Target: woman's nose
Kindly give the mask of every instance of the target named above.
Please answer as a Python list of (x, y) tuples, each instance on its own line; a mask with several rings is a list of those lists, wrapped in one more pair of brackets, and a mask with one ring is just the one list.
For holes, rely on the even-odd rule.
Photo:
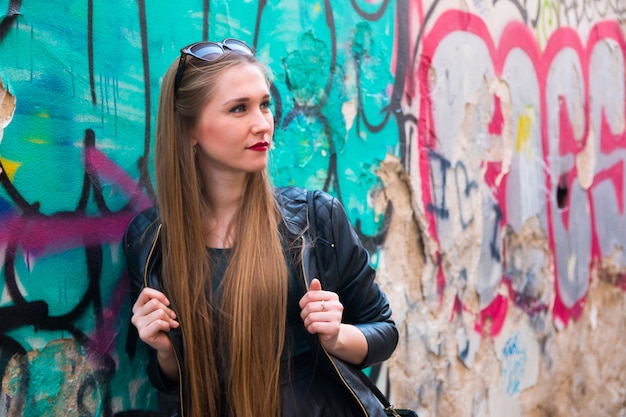
[(271, 130), (273, 125), (273, 117), (271, 113), (267, 114), (260, 111), (257, 111), (254, 116), (252, 128), (253, 133), (265, 133)]

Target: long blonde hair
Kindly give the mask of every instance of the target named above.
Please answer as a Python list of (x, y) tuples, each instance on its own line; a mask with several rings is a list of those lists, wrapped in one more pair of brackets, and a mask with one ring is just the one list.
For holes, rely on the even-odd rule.
[[(162, 225), (162, 278), (164, 288), (178, 317), (183, 336), (186, 378), (186, 399), (183, 404), (186, 417), (215, 416), (220, 408), (228, 410), (230, 415), (268, 417), (280, 416), (280, 363), (286, 323), (287, 283), (287, 268), (279, 231), (280, 216), (272, 191), (267, 171), (249, 174), (241, 206), (233, 224), (235, 236), (232, 252), (222, 283), (224, 291), (220, 310), (212, 308), (211, 273), (206, 246), (206, 217), (212, 213), (203, 196), (203, 189), (211, 184), (203, 184), (190, 142), (191, 132), (196, 125), (201, 111), (213, 95), (220, 76), (227, 69), (245, 65), (256, 65), (267, 75), (266, 68), (254, 58), (234, 53), (226, 53), (214, 61), (206, 62), (188, 56), (176, 100), (174, 96), (173, 87), (179, 60), (173, 63), (164, 76), (159, 102), (156, 132), (155, 166), (158, 204)], [(219, 374), (218, 355), (225, 355), (221, 361), (227, 374), (225, 378)], [(220, 381), (226, 380), (225, 404), (221, 399)], [(215, 339), (218, 331), (221, 339), (219, 345)]]

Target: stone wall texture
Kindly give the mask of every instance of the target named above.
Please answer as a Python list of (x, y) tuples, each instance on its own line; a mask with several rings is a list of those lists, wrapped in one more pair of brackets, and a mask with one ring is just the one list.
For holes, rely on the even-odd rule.
[(372, 256), (380, 284), (388, 293), (402, 338), (391, 360), (368, 371), (399, 405), (418, 409), (420, 416), (491, 417), (626, 417), (626, 3), (622, 0), (357, 0), (55, 1), (9, 0), (0, 5), (0, 416), (158, 416), (158, 397), (145, 376), (147, 351), (129, 326), (128, 280), (120, 240), (131, 216), (154, 202), (153, 154), (156, 107), (161, 76), (183, 46), (197, 40), (235, 37), (247, 41), (272, 70), (276, 132), (270, 167), (275, 185), (293, 184), (326, 190), (340, 199)]

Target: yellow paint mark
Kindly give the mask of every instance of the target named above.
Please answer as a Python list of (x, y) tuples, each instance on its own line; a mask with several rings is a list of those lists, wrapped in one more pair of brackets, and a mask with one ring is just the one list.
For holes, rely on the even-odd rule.
[(29, 140), (30, 143), (41, 145), (49, 143), (46, 140), (38, 138), (32, 138), (32, 136)]
[(50, 114), (46, 112), (40, 112), (42, 113), (38, 113), (36, 116), (43, 119), (48, 119), (50, 118)]
[(526, 115), (520, 115), (518, 123), (518, 128), (516, 142), (516, 152), (518, 153), (522, 151), (522, 148), (526, 149), (528, 140), (530, 135), (530, 118)]
[(321, 13), (322, 8), (321, 7), (320, 3), (319, 2), (315, 4), (315, 9), (314, 9), (316, 13)]
[(17, 170), (22, 164), (18, 162), (11, 161), (0, 157), (0, 163), (1, 163), (8, 178), (12, 181)]
[(529, 158), (533, 157), (532, 156), (532, 147), (530, 143), (531, 137), (531, 128), (533, 124), (534, 118), (534, 113), (531, 108), (527, 108), (524, 113), (519, 116), (517, 133), (515, 151), (516, 149), (516, 153), (526, 153)]

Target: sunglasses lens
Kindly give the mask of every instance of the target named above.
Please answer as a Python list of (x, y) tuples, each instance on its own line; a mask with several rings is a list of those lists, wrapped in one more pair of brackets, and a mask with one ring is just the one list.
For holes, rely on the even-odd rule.
[(202, 60), (209, 61), (213, 60), (219, 56), (223, 54), (223, 48), (218, 44), (211, 42), (204, 42), (193, 45), (187, 49), (186, 53), (187, 53), (197, 58)]
[(247, 44), (242, 41), (233, 38), (223, 39), (222, 43), (224, 46), (233, 51), (246, 55), (253, 55), (253, 51)]

